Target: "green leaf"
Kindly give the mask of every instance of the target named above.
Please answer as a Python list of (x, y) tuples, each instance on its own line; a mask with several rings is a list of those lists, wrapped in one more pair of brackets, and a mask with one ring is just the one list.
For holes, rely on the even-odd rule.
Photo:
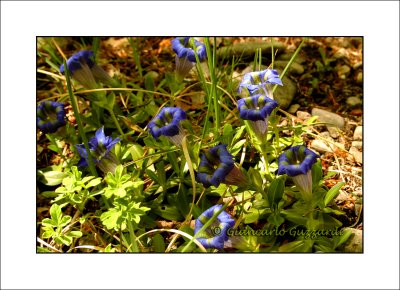
[(72, 220), (71, 216), (67, 215), (65, 216), (63, 216), (59, 224), (58, 223), (58, 227), (63, 227), (70, 223), (71, 219)]
[(53, 204), (50, 209), (50, 214), (51, 218), (54, 222), (55, 224), (59, 225), (61, 221), (62, 217), (62, 212), (60, 206), (57, 204)]
[(164, 205), (162, 206), (161, 206), (152, 210), (152, 212), (153, 212), (161, 217), (171, 221), (178, 221), (182, 220), (183, 217), (182, 216), (177, 208), (173, 206)]
[(68, 246), (72, 243), (72, 237), (67, 236), (63, 235), (65, 236), (59, 236), (54, 239), (56, 243), (60, 244), (64, 244)]
[(92, 187), (96, 186), (101, 183), (101, 178), (97, 178), (92, 180), (87, 184), (85, 186), (86, 189)]
[(253, 169), (255, 168), (250, 167), (248, 171), (248, 175), (252, 185), (254, 185), (254, 186), (258, 191), (262, 192), (263, 190), (263, 181), (261, 176), (258, 170)]
[(234, 146), (228, 151), (234, 156), (236, 156), (239, 152), (243, 146), (246, 141), (246, 139), (243, 139), (239, 141), (234, 144)]
[(312, 167), (312, 179), (313, 187), (318, 186), (319, 182), (322, 178), (323, 175), (322, 168), (320, 160), (318, 160)]
[(285, 184), (285, 176), (281, 176), (272, 181), (268, 189), (268, 198), (269, 204), (271, 208), (277, 208), (278, 205), (282, 198), (284, 192)]
[(122, 212), (118, 210), (115, 208), (110, 208), (109, 210), (101, 214), (100, 219), (102, 221), (103, 225), (107, 227), (107, 229), (113, 229), (117, 230), (119, 229), (118, 220), (121, 216)]
[(148, 169), (147, 168), (146, 173), (153, 181), (154, 181), (159, 184), (161, 184), (161, 182), (159, 180), (158, 176), (152, 171)]
[(44, 197), (49, 198), (53, 198), (59, 195), (58, 194), (58, 193), (54, 191), (46, 191), (39, 193)]
[(344, 182), (339, 182), (328, 191), (326, 195), (324, 200), (325, 206), (329, 204), (334, 198), (336, 198), (339, 193), (340, 188), (346, 183)]
[(40, 170), (37, 171), (38, 181), (48, 186), (55, 186), (61, 184), (64, 178), (68, 176), (67, 174), (59, 171), (46, 171), (44, 172)]
[(51, 219), (47, 218), (46, 218), (42, 220), (42, 225), (43, 227), (47, 227), (51, 228), (53, 227), (57, 227), (57, 226), (56, 222)]
[(324, 213), (332, 213), (336, 215), (345, 215), (346, 213), (342, 211), (334, 209), (327, 207), (326, 206), (323, 210)]
[(346, 242), (350, 237), (352, 234), (351, 230), (345, 229), (343, 235), (333, 236), (333, 240), (335, 244), (334, 248), (336, 248), (340, 246)]
[[(143, 148), (138, 144), (132, 144), (129, 150), (130, 154), (131, 154), (132, 160), (137, 160), (143, 158), (144, 154), (145, 156)], [(143, 160), (139, 160), (141, 161), (138, 161), (134, 164), (137, 164), (138, 168), (141, 168), (143, 164)]]
[(286, 220), (278, 213), (271, 213), (273, 214), (269, 215), (268, 220), (269, 223), (277, 227), (278, 227)]
[(82, 232), (80, 231), (72, 231), (68, 233), (67, 236), (73, 238), (78, 238), (82, 237)]
[(166, 246), (165, 248), (165, 243), (163, 237), (159, 234), (155, 234), (152, 239), (153, 242), (154, 252), (158, 253), (162, 253), (165, 252)]
[(305, 241), (303, 240), (298, 240), (300, 241), (296, 241), (290, 242), (279, 247), (278, 251), (281, 252), (307, 252), (305, 251), (304, 251), (305, 245)]
[(44, 228), (46, 229), (42, 234), (42, 238), (45, 239), (52, 237), (55, 233), (56, 232), (52, 229), (54, 228)]

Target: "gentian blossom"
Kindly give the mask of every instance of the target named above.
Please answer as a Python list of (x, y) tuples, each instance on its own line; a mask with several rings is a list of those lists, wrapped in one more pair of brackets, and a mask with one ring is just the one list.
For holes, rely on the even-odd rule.
[[(175, 60), (176, 64), (176, 71), (178, 76), (182, 79), (187, 75), (194, 65), (196, 63), (195, 52), (189, 43), (190, 37), (175, 37), (171, 42), (172, 48), (176, 54)], [(196, 52), (200, 61), (206, 58), (206, 50), (205, 45), (198, 41), (194, 39), (194, 43), (196, 48)]]
[[(80, 83), (87, 89), (94, 89), (98, 88), (97, 81), (99, 81), (110, 86), (114, 87), (118, 86), (117, 81), (110, 77), (108, 73), (95, 63), (94, 59), (94, 55), (93, 51), (84, 50), (76, 53), (69, 58), (66, 63), (72, 77)], [(64, 74), (65, 72), (64, 63), (60, 67), (60, 72)]]
[(269, 117), (272, 112), (278, 105), (276, 101), (265, 96), (261, 94), (258, 94), (247, 98), (243, 98), (238, 100), (238, 108), (241, 119), (248, 120), (253, 130), (258, 137), (261, 138), (264, 136), (267, 131), (268, 127), (268, 121)]
[[(115, 155), (111, 150), (121, 139), (117, 137), (118, 138), (113, 139), (109, 136), (105, 136), (104, 127), (102, 127), (96, 131), (95, 135), (88, 143), (90, 150), (90, 154), (96, 166), (97, 166), (105, 173), (110, 172), (114, 173), (116, 168), (119, 164)], [(88, 154), (83, 144), (77, 144), (76, 147), (81, 157), (78, 166), (88, 166)]]
[(58, 129), (66, 124), (64, 106), (64, 104), (62, 103), (51, 101), (43, 101), (38, 105), (37, 110), (37, 127), (44, 133), (55, 133)]
[[(195, 238), (206, 248), (215, 248), (220, 250), (224, 248), (224, 242), (228, 240), (227, 230), (233, 227), (235, 223), (234, 219), (226, 212), (222, 211), (211, 225), (198, 236)], [(222, 208), (222, 205), (215, 205), (204, 212), (196, 219), (194, 232), (196, 236), (196, 234), (210, 218)], [(211, 230), (216, 227), (219, 227), (219, 231)], [(217, 236), (216, 232), (220, 232)]]
[(278, 158), (278, 174), (286, 174), (292, 178), (295, 184), (300, 190), (305, 198), (306, 199), (311, 199), (312, 191), (312, 176), (311, 169), (313, 164), (317, 161), (318, 155), (309, 149), (302, 145), (295, 146), (282, 153)]
[(181, 108), (177, 107), (164, 107), (160, 112), (148, 125), (150, 132), (154, 138), (158, 139), (162, 135), (166, 137), (177, 146), (181, 146), (183, 138), (185, 134), (181, 125), (181, 121), (186, 120), (186, 113)]
[(245, 88), (251, 96), (255, 94), (263, 94), (273, 99), (273, 97), (271, 85), (277, 84), (278, 85), (283, 86), (282, 82), (276, 69), (268, 69), (260, 71), (252, 72), (245, 74), (240, 84), (238, 90), (241, 94)]
[(198, 181), (202, 183), (206, 187), (212, 186), (218, 187), (222, 183), (228, 184), (232, 185), (243, 186), (247, 184), (247, 179), (245, 175), (241, 172), (239, 168), (235, 166), (232, 155), (227, 151), (226, 146), (228, 146), (224, 144), (222, 145), (218, 145), (210, 149), (201, 156), (197, 177)]

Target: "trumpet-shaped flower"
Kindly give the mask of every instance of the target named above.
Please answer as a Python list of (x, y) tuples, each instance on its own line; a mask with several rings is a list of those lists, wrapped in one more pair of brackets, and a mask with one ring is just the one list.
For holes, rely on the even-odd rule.
[[(98, 88), (97, 81), (104, 83), (113, 87), (118, 86), (117, 81), (110, 77), (108, 73), (95, 63), (94, 58), (94, 54), (92, 51), (84, 50), (76, 53), (69, 58), (66, 63), (69, 70), (73, 78), (83, 85), (86, 89), (94, 89)], [(64, 74), (65, 72), (64, 63), (60, 67), (60, 72)]]
[(276, 69), (268, 69), (260, 71), (252, 72), (245, 74), (240, 84), (238, 89), (239, 93), (242, 93), (244, 88), (248, 91), (250, 95), (259, 94), (263, 94), (273, 99), (273, 97), (271, 85), (277, 84), (282, 86), (283, 85), (278, 73)]
[[(224, 249), (224, 242), (228, 240), (227, 230), (233, 227), (235, 223), (234, 219), (225, 211), (222, 211), (217, 217), (211, 225), (195, 238), (206, 248)], [(195, 235), (196, 235), (206, 222), (216, 213), (222, 208), (222, 205), (215, 205), (208, 209), (199, 216), (195, 223), (195, 227), (194, 231)], [(214, 228), (219, 228), (217, 230)]]
[[(115, 155), (111, 150), (121, 139), (117, 137), (118, 138), (113, 139), (109, 136), (105, 136), (104, 127), (102, 127), (96, 131), (95, 135), (88, 143), (90, 151), (90, 155), (93, 159), (95, 164), (105, 173), (110, 172), (114, 173), (116, 168), (119, 163)], [(88, 166), (88, 153), (85, 148), (83, 144), (77, 144), (76, 147), (81, 157), (78, 166)]]
[(218, 187), (222, 183), (233, 185), (243, 186), (247, 184), (247, 179), (245, 175), (235, 165), (233, 160), (233, 156), (228, 152), (225, 145), (218, 145), (205, 152), (201, 157), (197, 177), (198, 181), (202, 183), (206, 187), (212, 186)]
[(62, 103), (50, 101), (43, 101), (38, 105), (37, 110), (37, 127), (44, 133), (53, 133), (57, 131), (60, 127), (64, 126), (66, 122), (65, 117), (64, 104)]
[[(171, 42), (172, 48), (176, 54), (175, 60), (176, 64), (176, 71), (178, 76), (183, 79), (187, 75), (194, 65), (196, 61), (195, 55), (195, 51), (193, 49), (190, 45), (190, 37), (175, 37)], [(206, 56), (206, 50), (205, 45), (198, 41), (194, 39), (195, 49), (199, 59), (201, 62)]]
[(317, 161), (318, 155), (309, 149), (302, 145), (298, 145), (300, 146), (295, 146), (287, 150), (279, 156), (278, 161), (278, 174), (286, 174), (292, 178), (295, 184), (300, 190), (305, 198), (306, 199), (310, 199), (312, 194), (312, 178), (311, 169), (313, 164)]
[(185, 134), (181, 125), (181, 121), (186, 119), (186, 113), (181, 108), (177, 107), (164, 107), (160, 112), (148, 125), (150, 132), (154, 138), (158, 139), (162, 135), (166, 137), (177, 146), (179, 146), (182, 144), (182, 140)]
[(267, 131), (268, 127), (268, 121), (269, 117), (272, 112), (278, 105), (276, 101), (265, 96), (261, 94), (258, 94), (247, 98), (243, 98), (238, 100), (238, 108), (241, 119), (248, 120), (253, 130), (258, 137), (264, 136)]

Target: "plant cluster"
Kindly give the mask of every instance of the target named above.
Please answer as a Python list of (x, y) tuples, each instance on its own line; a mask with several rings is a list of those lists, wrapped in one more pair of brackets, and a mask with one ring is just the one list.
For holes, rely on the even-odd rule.
[[(344, 182), (340, 182), (329, 189), (323, 183), (324, 177), (319, 156), (307, 147), (302, 137), (307, 131), (307, 127), (315, 125), (315, 118), (305, 125), (293, 124), (282, 126), (282, 120), (290, 117), (274, 98), (274, 91), (285, 85), (284, 74), (300, 50), (300, 46), (281, 75), (273, 67), (273, 59), (268, 69), (260, 70), (263, 59), (260, 51), (256, 51), (254, 71), (246, 74), (237, 83), (231, 78), (238, 60), (233, 59), (230, 69), (218, 64), (218, 53), (208, 38), (204, 38), (204, 43), (191, 37), (177, 37), (170, 42), (175, 55), (175, 71), (167, 72), (160, 82), (149, 72), (143, 76), (138, 42), (130, 38), (138, 75), (134, 82), (123, 75), (110, 76), (96, 60), (99, 50), (100, 39), (94, 38), (89, 51), (87, 45), (67, 59), (61, 60), (62, 50), (46, 43), (38, 54), (52, 67), (45, 74), (54, 76), (58, 92), (49, 98), (39, 101), (37, 109), (38, 144), (43, 143), (60, 158), (59, 162), (38, 169), (38, 195), (51, 203), (48, 209), (50, 216), (39, 221), (38, 251), (67, 252), (89, 251), (94, 252), (335, 252), (351, 234), (343, 229), (337, 217), (344, 214), (333, 202)], [(66, 122), (65, 106), (71, 105), (75, 120)], [(189, 104), (182, 107), (182, 99)]]

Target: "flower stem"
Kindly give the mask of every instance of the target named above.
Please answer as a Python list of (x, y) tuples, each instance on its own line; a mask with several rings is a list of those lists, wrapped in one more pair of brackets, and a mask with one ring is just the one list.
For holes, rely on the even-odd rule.
[(124, 134), (122, 130), (114, 113), (112, 108), (110, 109), (108, 109), (108, 111), (110, 114), (116, 126), (118, 131), (122, 138), (124, 138)]
[(135, 235), (132, 223), (132, 221), (127, 221), (128, 228), (130, 235), (132, 248), (131, 246), (131, 252), (139, 252), (138, 243), (137, 245), (136, 235)]
[[(303, 39), (299, 46), (296, 50), (295, 52), (287, 64), (282, 73), (280, 76), (280, 79), (283, 80), (283, 78), (297, 56), (301, 49), (304, 43), (305, 39)], [(272, 93), (274, 93), (278, 85), (274, 85), (273, 90), (272, 88)]]
[[(219, 94), (218, 94), (216, 89), (217, 83), (217, 79), (215, 74), (216, 60), (216, 46), (214, 45), (212, 53), (211, 52), (211, 48), (209, 40), (209, 38), (205, 36), (204, 40), (206, 47), (209, 71), (210, 71), (211, 82), (212, 84), (211, 89), (209, 93), (209, 98), (210, 96), (213, 100), (214, 111), (215, 119), (215, 135), (217, 139), (219, 135), (219, 130), (221, 127), (221, 112), (219, 104)], [(214, 43), (216, 43), (216, 41), (214, 38)]]
[(96, 170), (95, 165), (91, 156), (91, 152), (89, 147), (87, 138), (84, 131), (82, 121), (80, 117), (79, 109), (77, 103), (75, 96), (72, 91), (70, 76), (70, 73), (66, 62), (64, 59), (65, 76), (67, 84), (68, 93), (70, 98), (71, 103), (78, 126), (78, 131), (82, 139), (85, 148), (88, 155), (87, 161), (92, 175), (96, 177), (98, 176)]

